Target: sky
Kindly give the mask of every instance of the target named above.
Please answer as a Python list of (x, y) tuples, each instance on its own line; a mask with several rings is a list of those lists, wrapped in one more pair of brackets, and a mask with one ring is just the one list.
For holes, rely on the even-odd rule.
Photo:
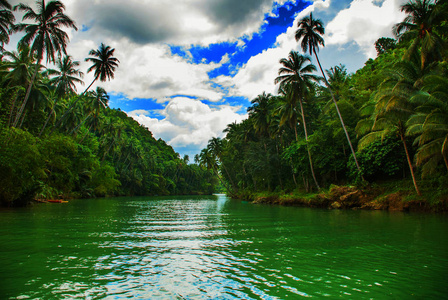
[[(250, 106), (250, 101), (263, 92), (277, 94), (277, 87), (274, 82), (280, 67), (279, 60), (286, 57), (291, 50), (302, 51), (294, 36), (298, 21), (312, 12), (314, 17), (322, 20), (325, 27), (325, 47), (319, 49), (319, 56), (324, 70), (343, 63), (350, 73), (362, 67), (367, 59), (376, 57), (374, 42), (381, 37), (392, 37), (391, 27), (404, 19), (404, 14), (399, 11), (403, 0), (168, 0), (62, 0), (66, 7), (66, 14), (76, 22), (79, 31), (69, 30), (70, 42), (67, 49), (68, 54), (81, 63), (80, 68), (86, 74), (89, 64), (84, 61), (91, 49), (97, 49), (101, 43), (111, 46), (120, 62), (114, 79), (109, 82), (100, 82), (94, 85), (104, 87), (110, 96), (110, 107), (120, 109), (150, 130), (156, 138), (164, 139), (182, 157), (189, 154), (190, 160), (207, 145), (208, 140), (214, 137), (225, 137), (223, 131), (228, 124), (241, 121), (247, 117), (246, 109)], [(84, 77), (85, 86), (78, 86), (78, 92), (82, 92), (94, 78), (91, 72)], [(35, 8), (35, 0), (10, 0), (10, 4), (26, 3)], [(14, 48), (20, 36), (15, 34), (8, 46)]]

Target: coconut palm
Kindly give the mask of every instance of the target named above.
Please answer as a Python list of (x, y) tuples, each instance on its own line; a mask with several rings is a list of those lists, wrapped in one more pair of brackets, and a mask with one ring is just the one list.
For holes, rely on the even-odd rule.
[(76, 93), (76, 84), (83, 84), (83, 81), (79, 78), (82, 78), (84, 74), (78, 69), (79, 63), (78, 61), (73, 61), (71, 56), (67, 55), (62, 59), (59, 58), (56, 62), (57, 69), (48, 69), (45, 73), (50, 76), (54, 76), (50, 80), (51, 85), (55, 86), (55, 94), (56, 98), (52, 108), (40, 132), (39, 137), (41, 136), (54, 112), (54, 110), (60, 98)]
[[(303, 100), (305, 96), (313, 87), (313, 83), (320, 80), (318, 76), (311, 74), (317, 69), (311, 62), (310, 57), (302, 55), (295, 51), (291, 51), (287, 59), (284, 58), (279, 61), (283, 65), (278, 72), (279, 76), (275, 80), (275, 84), (280, 83), (280, 87), (285, 87), (285, 85), (289, 85), (289, 92), (285, 99), (290, 99), (286, 103), (287, 107), (291, 107), (293, 109), (287, 111), (293, 112), (298, 100), (300, 107), (300, 114), (305, 135), (306, 142), (308, 142), (308, 135), (305, 114), (303, 106)], [(307, 144), (308, 157), (309, 159), (310, 169), (318, 191), (320, 188), (315, 175), (310, 149)], [(290, 114), (288, 114), (291, 123), (293, 123), (296, 129), (297, 117)], [(296, 134), (296, 141), (298, 141), (297, 130), (295, 130)], [(280, 125), (285, 122), (281, 120)]]
[(357, 126), (357, 131), (362, 135), (368, 133), (360, 139), (358, 146), (360, 150), (368, 144), (377, 139), (383, 139), (389, 134), (397, 134), (402, 141), (412, 179), (417, 194), (421, 195), (417, 182), (412, 162), (406, 141), (406, 132), (407, 128), (406, 124), (415, 111), (415, 105), (409, 100), (419, 89), (423, 75), (420, 68), (419, 61), (402, 61), (395, 64), (393, 69), (390, 70), (388, 78), (382, 83), (375, 97), (375, 109), (370, 119), (360, 121)]
[(33, 72), (36, 68), (41, 69), (43, 65), (36, 65), (36, 61), (35, 56), (31, 54), (31, 49), (26, 45), (19, 45), (18, 51), (5, 51), (3, 54), (5, 59), (2, 66), (3, 70), (2, 71), (3, 83), (6, 88), (16, 90), (16, 95), (10, 109), (10, 114), (8, 124), (9, 127), (13, 121), (13, 117), (16, 107), (16, 103), (19, 98), (23, 96), (25, 91), (31, 80)]
[(301, 47), (304, 52), (309, 51), (310, 55), (314, 54), (318, 63), (321, 72), (324, 79), (324, 82), (329, 90), (334, 104), (339, 118), (344, 131), (353, 156), (356, 165), (359, 172), (361, 172), (351, 140), (345, 125), (336, 100), (334, 96), (330, 85), (328, 82), (319, 60), (317, 53), (320, 45), (324, 46), (324, 40), (322, 36), (325, 32), (325, 30), (323, 26), (323, 22), (319, 19), (314, 19), (311, 12), (310, 16), (305, 17), (300, 21), (298, 23), (298, 29), (295, 34), (296, 41), (301, 41)]
[(94, 79), (90, 84), (71, 106), (67, 110), (54, 127), (52, 133), (64, 119), (67, 115), (81, 98), (90, 88), (97, 80), (104, 82), (114, 78), (114, 71), (118, 66), (119, 60), (113, 56), (115, 49), (105, 45), (102, 42), (98, 50), (90, 50), (89, 54), (91, 57), (86, 58), (86, 61), (92, 62), (94, 64), (88, 68), (88, 73), (94, 70)]
[(97, 87), (96, 91), (92, 91), (87, 94), (87, 104), (85, 108), (90, 112), (87, 115), (70, 133), (71, 134), (74, 132), (91, 117), (92, 120), (90, 127), (97, 125), (100, 117), (100, 112), (104, 110), (108, 106), (109, 96), (105, 90), (101, 87)]
[(419, 146), (416, 155), (416, 161), (417, 165), (423, 165), (422, 171), (423, 175), (433, 173), (441, 160), (443, 160), (448, 171), (448, 106), (447, 102), (448, 96), (448, 78), (438, 75), (429, 75), (423, 79), (423, 88), (409, 100), (418, 106), (414, 115), (410, 117), (407, 124), (408, 126), (407, 134), (412, 135), (418, 134), (415, 141)]
[(442, 56), (442, 51), (446, 45), (442, 38), (438, 35), (437, 28), (443, 26), (447, 29), (447, 24), (442, 25), (443, 23), (448, 17), (446, 9), (443, 9), (442, 5), (436, 5), (433, 0), (412, 0), (401, 6), (401, 11), (406, 13), (407, 15), (403, 21), (394, 25), (393, 30), (394, 34), (401, 40), (408, 40), (412, 41), (411, 45), (405, 54), (404, 59), (410, 59), (420, 46), (421, 48), (420, 52), (421, 58), (421, 69), (430, 61), (439, 60)]
[[(74, 21), (64, 14), (65, 7), (59, 0), (51, 1), (46, 4), (44, 0), (35, 1), (38, 9), (36, 13), (30, 6), (22, 3), (14, 7), (14, 10), (24, 12), (22, 20), (31, 20), (35, 22), (30, 24), (25, 23), (21, 23), (13, 26), (13, 32), (25, 31), (24, 37), (20, 40), (20, 44), (30, 45), (32, 54), (36, 54), (37, 60), (39, 66), (45, 55), (48, 63), (56, 61), (56, 55), (61, 55), (66, 53), (66, 47), (69, 40), (69, 36), (61, 27), (66, 27), (78, 30)], [(17, 115), (13, 125), (15, 127), (26, 105), (35, 79), (38, 71), (37, 67), (34, 72), (18, 114)]]
[(272, 110), (272, 94), (267, 94), (264, 92), (259, 95), (251, 101), (252, 106), (247, 109), (248, 114), (249, 112), (249, 117), (253, 119), (253, 124), (255, 131), (263, 136), (268, 136), (269, 122)]
[(11, 10), (12, 8), (10, 4), (7, 0), (0, 0), (0, 50), (3, 50), (3, 45), (9, 43), (9, 38), (10, 30), (13, 25), (15, 18)]

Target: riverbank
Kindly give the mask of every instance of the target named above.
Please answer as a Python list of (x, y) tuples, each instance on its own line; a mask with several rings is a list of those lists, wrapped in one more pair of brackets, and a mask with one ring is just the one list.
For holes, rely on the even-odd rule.
[(250, 201), (255, 204), (266, 204), (290, 206), (297, 206), (321, 208), (336, 209), (355, 209), (378, 210), (401, 211), (448, 212), (448, 194), (434, 196), (434, 194), (425, 193), (421, 196), (416, 195), (412, 190), (404, 189), (392, 189), (386, 185), (380, 186), (367, 186), (363, 187), (349, 186), (337, 186), (333, 185), (328, 189), (314, 194), (306, 193), (264, 193), (254, 194), (245, 196), (246, 200)]

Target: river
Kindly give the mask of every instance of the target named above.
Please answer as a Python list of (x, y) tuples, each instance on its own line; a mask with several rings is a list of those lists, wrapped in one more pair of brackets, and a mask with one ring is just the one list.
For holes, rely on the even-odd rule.
[(25, 208), (0, 210), (0, 299), (246, 299), (297, 299), (301, 297), (359, 299), (442, 299), (448, 297), (448, 215), (376, 211), (349, 211), (258, 205), (232, 200), (222, 195), (203, 197), (144, 197), (73, 200), (62, 204), (40, 204)]

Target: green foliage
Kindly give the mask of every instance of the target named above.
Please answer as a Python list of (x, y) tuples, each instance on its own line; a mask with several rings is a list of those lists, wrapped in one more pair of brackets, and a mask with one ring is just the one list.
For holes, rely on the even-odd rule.
[[(382, 140), (377, 140), (369, 144), (360, 151), (359, 151), (357, 156), (360, 166), (362, 174), (366, 180), (370, 181), (383, 180), (387, 180), (387, 179), (403, 173), (403, 170), (406, 166), (406, 160), (401, 140), (395, 136), (389, 136)], [(353, 160), (350, 160), (349, 164), (351, 176), (355, 178), (357, 174), (357, 170)]]
[(383, 54), (388, 51), (394, 49), (395, 49), (397, 41), (395, 39), (384, 37), (380, 38), (375, 42), (375, 48), (377, 52), (378, 55)]
[(47, 176), (44, 171), (44, 160), (40, 152), (39, 140), (27, 132), (17, 129), (11, 128), (9, 129), (3, 129), (0, 133), (0, 203), (7, 206), (18, 205), (22, 202), (25, 202), (32, 199), (32, 198), (39, 188), (39, 181)]

